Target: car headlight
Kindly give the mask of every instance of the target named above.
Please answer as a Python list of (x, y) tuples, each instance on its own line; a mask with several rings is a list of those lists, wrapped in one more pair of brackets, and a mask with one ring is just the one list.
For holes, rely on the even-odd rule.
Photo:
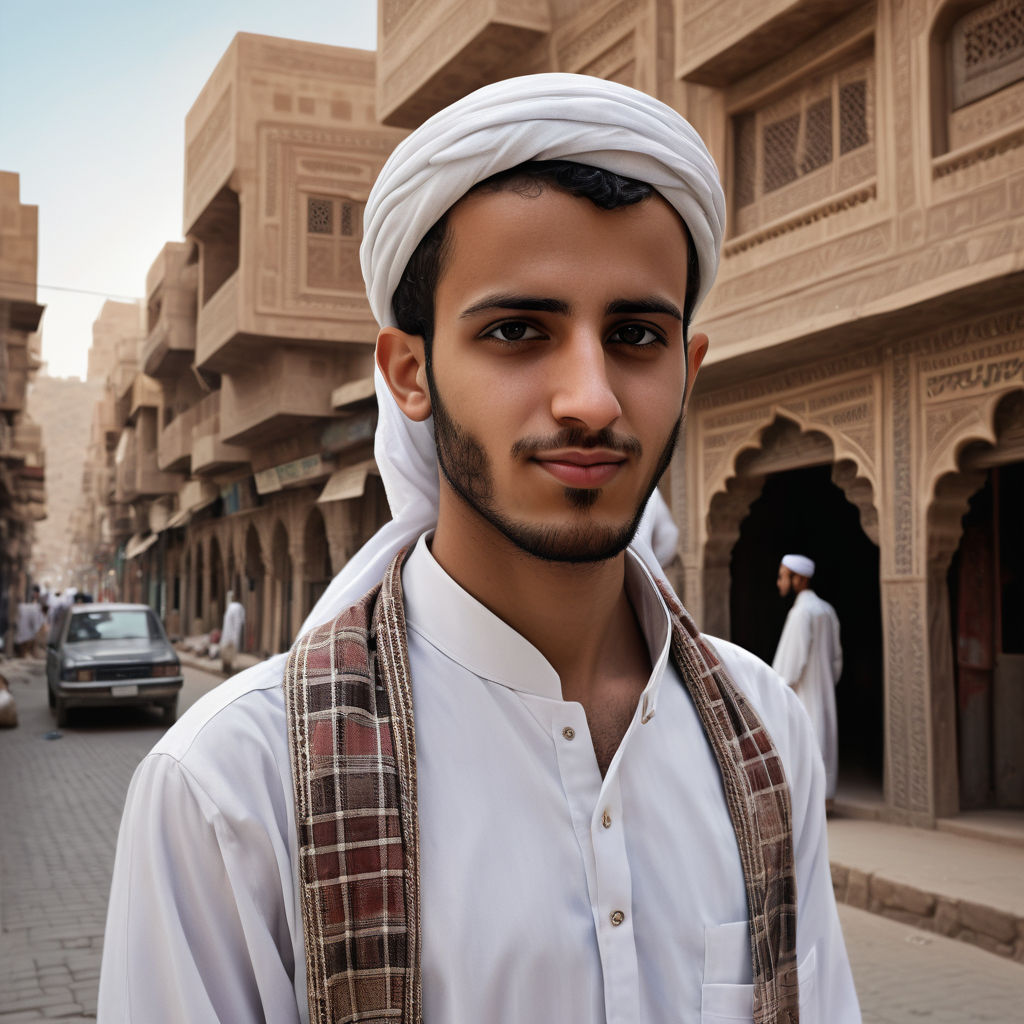
[(62, 678), (67, 681), (93, 681), (95, 678), (95, 670), (90, 668), (77, 668), (71, 667), (65, 669), (62, 674)]
[(176, 663), (170, 663), (172, 664), (156, 665), (152, 666), (152, 677), (169, 677), (178, 675), (181, 667)]

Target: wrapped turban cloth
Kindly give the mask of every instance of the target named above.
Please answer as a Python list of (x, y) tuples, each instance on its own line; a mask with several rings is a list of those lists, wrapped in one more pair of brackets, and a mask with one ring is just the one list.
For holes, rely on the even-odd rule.
[[(716, 166), (700, 137), (684, 118), (667, 105), (630, 87), (581, 74), (542, 74), (510, 79), (479, 89), (434, 115), (398, 145), (384, 166), (367, 200), (360, 257), (371, 309), (380, 326), (395, 326), (392, 298), (410, 257), (428, 230), (475, 184), (527, 161), (562, 159), (590, 165), (647, 183), (678, 211), (693, 239), (701, 271), (695, 309), (707, 295), (717, 271), (725, 217), (724, 196)], [(374, 454), (394, 517), (348, 562), (307, 619), (303, 629), (312, 628), (348, 607), (379, 581), (391, 556), (436, 523), (439, 487), (432, 421), (414, 423), (399, 410), (378, 368), (374, 373), (379, 415)], [(659, 557), (667, 562), (673, 555), (678, 534), (664, 501), (655, 490), (633, 545), (653, 571), (660, 574)]]
[(794, 573), (805, 577), (809, 579), (814, 576), (815, 568), (815, 564), (813, 560), (803, 555), (797, 554), (786, 554), (782, 560), (782, 565)]

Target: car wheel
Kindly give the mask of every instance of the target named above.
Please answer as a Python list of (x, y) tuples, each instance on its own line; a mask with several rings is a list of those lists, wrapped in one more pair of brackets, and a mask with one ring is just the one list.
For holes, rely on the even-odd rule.
[(178, 705), (178, 698), (176, 695), (173, 699), (166, 702), (162, 705), (163, 711), (164, 721), (166, 725), (170, 726), (176, 721)]
[(65, 700), (58, 695), (55, 700), (56, 725), (60, 728), (66, 728), (69, 722), (69, 711)]

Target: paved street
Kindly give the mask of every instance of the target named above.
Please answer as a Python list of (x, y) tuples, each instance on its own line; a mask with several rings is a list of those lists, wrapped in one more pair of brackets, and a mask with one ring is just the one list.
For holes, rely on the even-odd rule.
[[(157, 714), (144, 711), (110, 711), (79, 715), (58, 741), (43, 738), (54, 726), (46, 704), (41, 661), (26, 668), (6, 662), (0, 668), (8, 677), (19, 708), (20, 727), (0, 733), (0, 1024), (47, 1020), (81, 1021), (94, 1019), (105, 906), (116, 836), (125, 790), (135, 766), (163, 729)], [(1019, 1020), (1024, 967), (969, 945), (917, 930), (844, 905), (840, 909), (866, 1024), (968, 1024), (973, 1021), (1011, 1024)], [(219, 680), (212, 675), (189, 668), (182, 708)]]
[[(0, 1021), (4, 1024), (54, 1018), (73, 1021), (94, 1019), (104, 918), (118, 824), (127, 786), (134, 768), (164, 731), (159, 713), (145, 709), (115, 709), (78, 712), (59, 740), (44, 739), (56, 726), (47, 706), (43, 661), (0, 663), (19, 708), (19, 727), (0, 731)], [(179, 708), (183, 711), (220, 678), (188, 668)]]

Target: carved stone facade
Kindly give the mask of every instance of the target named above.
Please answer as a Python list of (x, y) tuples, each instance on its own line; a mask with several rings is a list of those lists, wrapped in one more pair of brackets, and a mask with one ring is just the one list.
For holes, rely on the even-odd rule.
[(41, 364), (41, 341), (39, 327), (44, 308), (37, 303), (38, 208), (21, 202), (19, 174), (0, 170), (0, 640), (8, 656), (12, 650), (19, 602), (29, 599), (29, 560), (32, 553), (35, 523), (46, 518), (44, 483), (45, 456), (41, 428), (30, 416), (26, 405), (31, 382)]
[[(695, 325), (711, 337), (680, 450), (664, 484), (682, 532), (676, 577), (687, 604), (707, 632), (756, 640), (769, 658), (783, 610), (772, 585), (786, 530), (797, 523), (817, 540), (821, 588), (838, 594), (852, 668), (840, 688), (841, 773), (846, 769), (843, 730), (887, 816), (924, 825), (974, 804), (1024, 807), (1024, 740), (1010, 692), (1024, 692), (1024, 655), (1009, 640), (978, 654), (968, 601), (967, 535), (1006, 540), (1005, 516), (1022, 515), (1024, 346), (1024, 60), (1021, 0), (595, 0), (381, 0), (377, 55), (240, 35), (213, 74), (187, 121), (185, 224), (195, 270), (194, 374), (162, 380), (165, 431), (191, 432), (190, 480), (171, 506), (191, 520), (183, 535), (168, 534), (162, 582), (186, 628), (213, 625), (211, 612), (229, 584), (245, 589), (259, 649), (278, 650), (298, 622), (310, 565), (324, 554), (336, 570), (383, 513), (376, 477), (367, 478), (373, 397), (367, 386), (373, 329), (354, 264), (360, 212), (376, 169), (402, 133), (471, 88), (512, 75), (540, 71), (582, 72), (636, 85), (684, 112), (706, 140), (722, 172), (730, 211), (720, 276)], [(1007, 547), (989, 566), (1007, 613), (1020, 608), (1010, 579), (1020, 553)], [(330, 467), (343, 472), (326, 494), (370, 492), (364, 502), (311, 500)], [(161, 468), (183, 472), (183, 439), (170, 434)], [(987, 742), (999, 778), (979, 781), (977, 771)]]

